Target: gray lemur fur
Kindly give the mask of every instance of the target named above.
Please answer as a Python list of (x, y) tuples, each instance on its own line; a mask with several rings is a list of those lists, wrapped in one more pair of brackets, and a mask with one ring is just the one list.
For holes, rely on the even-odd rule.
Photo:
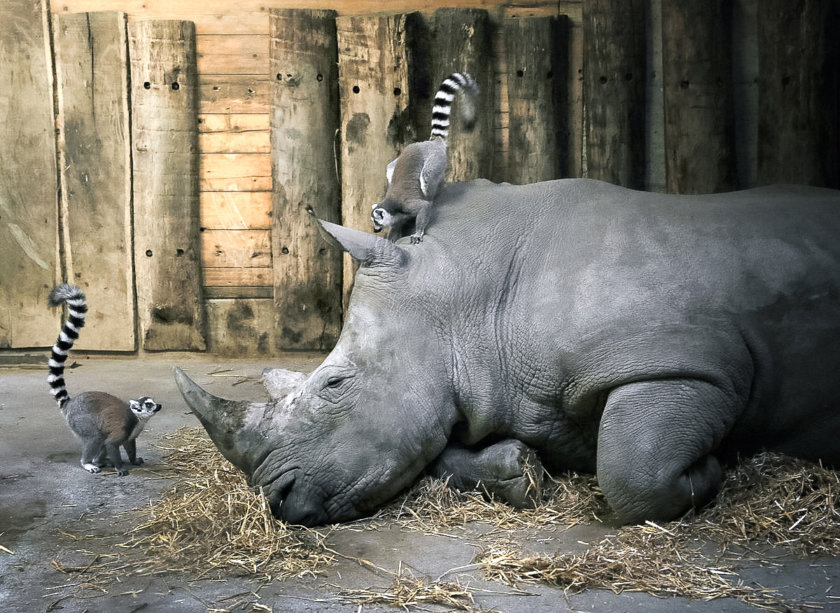
[(443, 182), (447, 167), (447, 142), (451, 109), (457, 91), (463, 92), (460, 107), (466, 129), (470, 130), (474, 125), (477, 99), (479, 91), (477, 84), (469, 74), (455, 72), (444, 79), (435, 96), (432, 116), (430, 140), (408, 145), (398, 157), (388, 165), (386, 172), (389, 185), (382, 203), (373, 203), (371, 217), (375, 232), (388, 228), (387, 238), (394, 241), (401, 237), (405, 223), (415, 220), (415, 231), (411, 236), (412, 245), (421, 242), (430, 221), (432, 204)]
[(82, 443), (81, 466), (91, 473), (99, 473), (107, 457), (119, 475), (127, 475), (130, 469), (122, 460), (120, 445), (125, 448), (130, 464), (141, 465), (144, 461), (136, 455), (136, 439), (151, 416), (163, 407), (148, 396), (127, 403), (109, 393), (93, 391), (81, 393), (71, 398), (66, 390), (64, 376), (65, 361), (85, 322), (87, 305), (84, 293), (76, 285), (62, 284), (54, 288), (48, 297), (49, 305), (54, 307), (66, 302), (68, 309), (68, 317), (51, 352), (48, 381), (51, 391), (70, 428)]

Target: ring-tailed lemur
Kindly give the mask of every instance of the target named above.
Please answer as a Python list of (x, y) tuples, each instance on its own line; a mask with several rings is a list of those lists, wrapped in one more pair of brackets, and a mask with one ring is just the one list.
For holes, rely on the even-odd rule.
[(376, 233), (388, 227), (388, 238), (393, 241), (401, 237), (403, 225), (415, 218), (415, 231), (411, 236), (411, 244), (421, 242), (430, 219), (432, 202), (443, 182), (447, 167), (447, 142), (452, 104), (458, 90), (463, 93), (460, 104), (461, 115), (466, 129), (471, 130), (474, 125), (479, 87), (469, 74), (455, 72), (444, 79), (435, 96), (431, 124), (432, 128), (429, 140), (408, 145), (398, 157), (388, 165), (386, 173), (389, 184), (383, 201), (372, 205), (371, 217)]
[(83, 446), (81, 464), (89, 472), (98, 473), (107, 458), (121, 476), (129, 473), (127, 465), (122, 462), (120, 446), (125, 447), (130, 464), (141, 465), (144, 461), (136, 456), (136, 438), (143, 429), (151, 416), (163, 407), (148, 396), (127, 403), (110, 394), (94, 391), (81, 393), (71, 398), (66, 390), (64, 377), (65, 361), (85, 322), (87, 305), (84, 293), (76, 285), (62, 284), (54, 288), (48, 298), (49, 305), (54, 307), (66, 302), (68, 307), (68, 318), (61, 330), (50, 357), (48, 382), (53, 396), (62, 412), (70, 428), (81, 441)]

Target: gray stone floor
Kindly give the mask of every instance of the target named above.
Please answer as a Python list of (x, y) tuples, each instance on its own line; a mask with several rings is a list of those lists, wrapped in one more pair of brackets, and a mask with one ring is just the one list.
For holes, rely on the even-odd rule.
[[(128, 528), (124, 520), (109, 521), (114, 512), (134, 509), (157, 499), (170, 484), (139, 468), (129, 476), (91, 475), (79, 468), (79, 446), (48, 394), (44, 364), (0, 366), (0, 611), (30, 612), (43, 611), (184, 611), (230, 610), (317, 611), (365, 611), (394, 610), (358, 605), (341, 600), (340, 589), (385, 587), (390, 581), (349, 560), (341, 560), (321, 576), (262, 584), (252, 580), (231, 577), (223, 581), (194, 581), (187, 577), (167, 573), (151, 577), (126, 576), (102, 595), (82, 600), (71, 596), (74, 577), (60, 573), (50, 561), (69, 564), (91, 559), (95, 553), (106, 555)], [(478, 609), (506, 611), (703, 611), (734, 612), (757, 610), (727, 598), (708, 602), (594, 590), (571, 596), (548, 586), (522, 585), (519, 590), (481, 579), (470, 564), (479, 547), (476, 537), (482, 526), (471, 526), (450, 536), (430, 535), (388, 526), (375, 530), (335, 532), (327, 544), (344, 555), (366, 558), (382, 568), (396, 570), (402, 565), (434, 578), (457, 579), (472, 586)], [(181, 366), (210, 392), (233, 399), (266, 397), (258, 378), (265, 366), (309, 371), (321, 361), (319, 355), (293, 355), (284, 359), (232, 361), (191, 354), (165, 354), (133, 359), (72, 355), (67, 377), (70, 394), (95, 388), (125, 398), (151, 394), (165, 409), (150, 421), (137, 446), (150, 468), (161, 462), (161, 453), (151, 445), (164, 434), (183, 426), (198, 426), (179, 395), (171, 374), (173, 365)], [(778, 588), (800, 611), (840, 610), (840, 559), (785, 560), (777, 559), (769, 565), (748, 564), (740, 574), (745, 583)], [(582, 542), (595, 542), (610, 529), (596, 524), (546, 533), (517, 535), (524, 546), (549, 551), (580, 550)], [(81, 543), (67, 535), (93, 529), (92, 540)], [(220, 369), (231, 369), (222, 376), (209, 376)], [(432, 605), (419, 610), (442, 610)]]

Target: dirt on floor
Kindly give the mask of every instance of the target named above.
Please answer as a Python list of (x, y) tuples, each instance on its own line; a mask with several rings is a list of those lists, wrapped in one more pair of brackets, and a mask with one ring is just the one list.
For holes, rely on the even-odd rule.
[[(600, 555), (597, 545), (618, 531), (614, 523), (596, 520), (572, 526), (559, 524), (500, 526), (488, 519), (466, 521), (441, 530), (412, 528), (391, 514), (316, 533), (316, 549), (329, 555), (329, 562), (290, 578), (278, 578), (256, 569), (218, 574), (171, 569), (163, 559), (146, 554), (131, 532), (184, 475), (173, 474), (170, 436), (181, 428), (198, 426), (173, 383), (172, 368), (178, 365), (208, 391), (227, 398), (267, 399), (259, 377), (264, 367), (278, 367), (309, 372), (324, 356), (296, 354), (280, 359), (232, 361), (191, 354), (164, 354), (140, 358), (74, 356), (68, 361), (67, 382), (71, 394), (87, 390), (103, 390), (124, 398), (151, 395), (165, 407), (151, 420), (137, 443), (145, 465), (120, 478), (110, 471), (94, 476), (79, 467), (80, 448), (48, 393), (45, 364), (10, 364), (0, 368), (0, 609), (10, 611), (387, 611), (402, 603), (413, 610), (584, 611), (750, 611), (757, 606), (735, 598), (692, 599), (664, 591), (656, 595), (633, 591), (639, 586), (614, 584), (612, 589), (586, 589), (581, 592), (518, 577), (512, 586), (503, 573), (488, 573), (484, 561), (493, 556), (504, 571), (505, 551), (516, 551), (519, 558), (567, 554)], [(761, 606), (776, 610), (827, 611), (840, 607), (840, 560), (836, 557), (798, 557), (783, 548), (754, 547), (722, 552), (711, 538), (706, 544), (708, 559), (720, 562), (708, 572), (719, 573), (730, 584), (770, 595)], [(192, 471), (188, 463), (177, 463), (179, 471)]]

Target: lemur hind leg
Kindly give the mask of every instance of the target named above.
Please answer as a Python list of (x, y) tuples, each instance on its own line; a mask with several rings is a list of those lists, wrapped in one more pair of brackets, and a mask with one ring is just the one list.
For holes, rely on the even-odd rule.
[(440, 478), (448, 478), (451, 486), (460, 490), (479, 489), (517, 508), (532, 507), (539, 500), (543, 473), (543, 467), (535, 451), (520, 441), (513, 439), (507, 439), (477, 450), (451, 443), (427, 469), (428, 474)]
[(99, 438), (94, 438), (83, 441), (83, 449), (80, 462), (82, 467), (89, 472), (93, 474), (101, 472), (101, 460), (103, 452), (103, 441)]
[(431, 202), (422, 200), (413, 200), (408, 203), (407, 208), (413, 212), (416, 211), (415, 230), (410, 239), (412, 244), (416, 244), (422, 241), (423, 237), (431, 219)]

